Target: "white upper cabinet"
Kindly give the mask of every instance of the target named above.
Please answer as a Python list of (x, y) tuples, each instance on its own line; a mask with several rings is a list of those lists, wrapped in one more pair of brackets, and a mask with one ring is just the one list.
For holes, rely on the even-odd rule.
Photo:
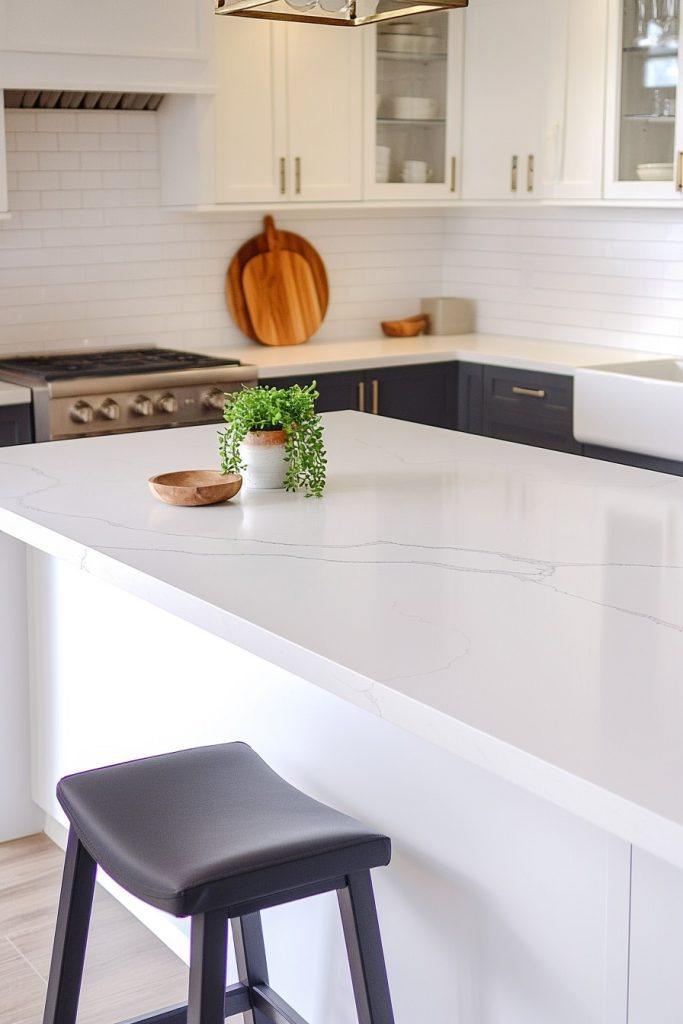
[(54, 0), (37, 6), (24, 0), (0, 0), (0, 54), (2, 85), (7, 88), (95, 88), (162, 92), (182, 89), (205, 88), (211, 84), (207, 72), (212, 46), (213, 5), (207, 0), (117, 0), (107, 3), (96, 3), (91, 0)]
[(679, 0), (610, 0), (606, 136), (605, 197), (640, 200), (677, 200), (683, 189), (683, 119), (678, 115), (680, 19)]
[(311, 202), (352, 200), (361, 198), (362, 41), (356, 32), (348, 29), (276, 23), (235, 18), (217, 18), (218, 88), (216, 103), (216, 145), (217, 155), (216, 198), (219, 203), (263, 202)]
[(273, 22), (241, 18), (215, 17), (218, 50), (215, 118), (216, 130), (216, 201), (220, 203), (249, 202), (273, 203), (287, 198), (287, 162), (286, 87), (284, 26)]
[(608, 0), (561, 0), (556, 2), (548, 42), (547, 93), (545, 119), (545, 145), (541, 169), (542, 194), (547, 199), (598, 200), (602, 196), (603, 169)]
[(546, 95), (549, 61), (549, 43), (556, 20), (559, 0), (475, 0), (467, 10), (465, 17), (465, 50), (462, 194), (463, 199), (492, 200), (534, 199), (541, 197), (540, 162), (545, 149)]
[(365, 46), (365, 197), (378, 199), (421, 199), (456, 198), (459, 192), (459, 172), (462, 136), (462, 76), (464, 17), (462, 10), (448, 13), (429, 13), (386, 23), (377, 28), (363, 30)]
[(351, 28), (307, 25), (287, 25), (286, 32), (288, 155), (287, 193), (293, 199), (308, 202), (331, 200), (352, 200), (361, 198), (362, 109), (362, 38)]

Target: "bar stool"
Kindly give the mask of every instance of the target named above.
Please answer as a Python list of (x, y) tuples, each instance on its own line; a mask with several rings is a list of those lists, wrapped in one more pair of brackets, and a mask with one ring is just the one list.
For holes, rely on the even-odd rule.
[[(57, 794), (70, 825), (43, 1024), (75, 1024), (98, 864), (125, 889), (147, 903), (179, 917), (192, 917), (188, 1004), (167, 1008), (145, 1018), (136, 1018), (135, 1024), (222, 1024), (227, 1016), (252, 1011), (254, 1024), (307, 1024), (269, 985), (260, 910), (333, 890), (337, 892), (359, 1024), (393, 1024), (393, 1014), (369, 869), (390, 863), (390, 839), (365, 829), (360, 823), (306, 796), (279, 777), (246, 743), (230, 743), (175, 752), (67, 776), (58, 783)], [(240, 982), (225, 989), (228, 921), (232, 931)]]

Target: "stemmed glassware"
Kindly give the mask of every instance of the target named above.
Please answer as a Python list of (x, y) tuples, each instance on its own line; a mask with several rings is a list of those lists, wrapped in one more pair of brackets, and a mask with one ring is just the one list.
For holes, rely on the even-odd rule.
[(662, 47), (668, 49), (675, 49), (678, 44), (678, 35), (679, 31), (678, 16), (679, 0), (636, 0), (636, 30), (634, 44), (640, 47)]

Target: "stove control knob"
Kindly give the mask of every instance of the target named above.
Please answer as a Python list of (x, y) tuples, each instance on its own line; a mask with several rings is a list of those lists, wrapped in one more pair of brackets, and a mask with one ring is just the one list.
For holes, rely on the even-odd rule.
[(202, 401), (205, 408), (211, 410), (223, 410), (225, 403), (225, 394), (220, 388), (213, 388), (202, 396)]
[(147, 417), (153, 415), (154, 409), (152, 401), (146, 395), (139, 395), (132, 401), (131, 408), (134, 415), (142, 417)]
[(92, 422), (94, 417), (94, 411), (91, 405), (87, 402), (79, 400), (72, 407), (70, 411), (71, 418), (75, 423), (87, 424)]
[(160, 413), (172, 414), (176, 412), (178, 408), (178, 402), (174, 395), (170, 393), (166, 393), (159, 398), (156, 403), (156, 410)]
[(104, 400), (98, 411), (99, 415), (103, 418), (112, 421), (118, 420), (120, 416), (120, 406), (114, 399), (109, 398)]

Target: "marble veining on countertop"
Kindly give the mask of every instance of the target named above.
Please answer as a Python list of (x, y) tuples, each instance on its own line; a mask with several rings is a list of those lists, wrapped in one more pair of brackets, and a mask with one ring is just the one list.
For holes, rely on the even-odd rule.
[(216, 427), (210, 426), (41, 444), (0, 451), (0, 529), (149, 601), (389, 721), (451, 751), (683, 867), (683, 684), (683, 479), (484, 438), (347, 412), (325, 417), (330, 473), (327, 493), (321, 501), (275, 491), (244, 491), (227, 505), (187, 510), (159, 504), (148, 492), (146, 479), (155, 472), (216, 464)]
[(243, 344), (210, 350), (211, 354), (219, 354), (257, 365), (260, 378), (299, 374), (310, 374), (377, 367), (447, 361), (476, 362), (572, 375), (578, 367), (659, 358), (655, 353), (587, 345), (473, 333), (449, 336), (424, 335), (413, 338), (379, 338), (355, 340), (323, 341), (314, 339), (303, 344), (291, 346), (267, 346), (245, 340)]

